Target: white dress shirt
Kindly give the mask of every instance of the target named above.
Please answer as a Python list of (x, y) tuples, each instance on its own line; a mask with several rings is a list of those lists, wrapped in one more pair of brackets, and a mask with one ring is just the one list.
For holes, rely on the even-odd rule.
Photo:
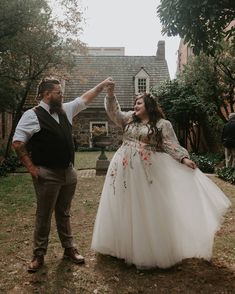
[[(13, 137), (13, 142), (16, 141), (20, 141), (26, 143), (33, 135), (35, 133), (40, 131), (40, 125), (36, 114), (33, 109), (30, 109), (25, 112), (24, 113), (19, 121), (15, 131), (15, 133)], [(72, 125), (72, 121), (74, 116), (75, 116), (81, 111), (87, 108), (87, 107), (82, 98), (78, 97), (72, 101), (65, 103), (63, 103), (63, 108), (71, 125)], [(49, 109), (49, 105), (42, 101), (40, 101), (39, 106), (43, 107), (59, 124), (59, 118), (57, 113), (50, 114)]]

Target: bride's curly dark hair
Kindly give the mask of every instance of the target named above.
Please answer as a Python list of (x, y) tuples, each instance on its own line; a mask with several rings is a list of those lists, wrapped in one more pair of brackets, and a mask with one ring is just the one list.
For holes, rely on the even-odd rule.
[[(146, 92), (139, 94), (136, 98), (134, 104), (135, 105), (137, 100), (139, 99), (143, 99), (144, 101), (145, 108), (148, 114), (149, 118), (148, 126), (149, 124), (148, 138), (150, 139), (151, 136), (154, 135), (159, 143), (160, 137), (161, 139), (161, 134), (160, 130), (157, 129), (156, 125), (158, 121), (162, 118), (165, 118), (165, 116), (162, 109), (161, 108), (158, 104), (155, 97), (150, 93), (144, 93)], [(140, 123), (141, 119), (137, 117), (134, 112), (133, 117), (133, 123)]]

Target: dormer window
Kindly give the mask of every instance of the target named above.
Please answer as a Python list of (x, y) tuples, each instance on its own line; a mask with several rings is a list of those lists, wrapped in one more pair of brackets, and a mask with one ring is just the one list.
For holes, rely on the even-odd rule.
[(138, 92), (146, 92), (146, 80), (147, 79), (142, 78), (138, 79)]
[(137, 94), (143, 92), (149, 92), (150, 88), (150, 79), (148, 73), (144, 70), (143, 66), (140, 71), (136, 74), (135, 79), (135, 94)]

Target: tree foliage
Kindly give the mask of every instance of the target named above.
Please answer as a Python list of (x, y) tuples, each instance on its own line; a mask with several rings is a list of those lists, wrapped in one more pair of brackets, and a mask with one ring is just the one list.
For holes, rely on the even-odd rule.
[(174, 80), (172, 81), (168, 81), (163, 84), (159, 87), (155, 88), (153, 92), (159, 98), (159, 102), (162, 107), (168, 118), (178, 126), (178, 136), (181, 143), (183, 145), (187, 148), (188, 141), (190, 144), (192, 151), (197, 153), (199, 149), (200, 137), (200, 127), (204, 120), (207, 108), (203, 101), (196, 96), (194, 91), (192, 87), (186, 86), (178, 80)]
[(11, 38), (15, 36), (17, 33), (21, 32), (26, 28), (30, 26), (32, 22), (39, 18), (41, 14), (39, 13), (41, 8), (48, 9), (45, 0), (37, 0), (39, 1), (31, 0), (1, 0), (0, 3), (0, 51), (4, 51), (8, 49), (8, 45)]
[(170, 36), (174, 36), (179, 35), (187, 43), (192, 47), (195, 54), (199, 54), (200, 51), (213, 56), (218, 49), (221, 41), (229, 38), (232, 42), (233, 46), (235, 46), (235, 28), (234, 26), (228, 29), (226, 29), (231, 22), (235, 19), (235, 0), (223, 0), (219, 1), (211, 0), (161, 0), (161, 4), (157, 7), (157, 12), (163, 27), (162, 32)]
[[(65, 12), (65, 16), (61, 18), (54, 16), (50, 7), (46, 1), (42, 0), (30, 0), (23, 1), (20, 11), (20, 17), (24, 18), (22, 27), (18, 26), (15, 17), (17, 15), (19, 8), (17, 4), (22, 1), (16, 0), (8, 1), (13, 4), (9, 10), (9, 2), (5, 0), (1, 3), (5, 19), (8, 19), (8, 23), (15, 24), (14, 30), (9, 33), (7, 27), (2, 29), (3, 33), (0, 39), (0, 45), (2, 49), (0, 52), (0, 111), (4, 111), (10, 108), (15, 114), (13, 124), (12, 131), (9, 137), (6, 153), (9, 153), (12, 137), (16, 125), (21, 115), (27, 96), (35, 85), (43, 75), (54, 75), (66, 79), (72, 66), (74, 54), (78, 54), (83, 47), (77, 36), (80, 30), (81, 16), (78, 6), (72, 6), (79, 0), (62, 0), (57, 2), (61, 4), (61, 10)], [(77, 32), (75, 29), (75, 24), (77, 24)], [(75, 11), (77, 12), (75, 17)]]
[(234, 97), (235, 87), (235, 50), (230, 47), (226, 47), (225, 43), (223, 53), (219, 54), (215, 57), (209, 57), (203, 54), (194, 57), (185, 65), (183, 70), (178, 77), (187, 85), (193, 89), (197, 97), (199, 97), (205, 103), (212, 105), (216, 112), (223, 122), (227, 122), (228, 113), (235, 111), (235, 101)]
[(220, 135), (223, 124), (227, 121), (228, 113), (235, 111), (235, 101), (234, 97), (235, 87), (235, 55), (233, 49), (225, 44), (223, 53), (219, 54), (215, 57), (209, 56), (202, 54), (192, 57), (184, 67), (183, 71), (177, 76), (177, 79), (162, 85), (160, 88), (155, 89), (156, 94), (160, 97), (159, 100), (168, 116), (170, 120), (176, 122), (180, 129), (184, 130), (183, 135), (184, 144), (188, 140), (193, 151), (197, 152), (199, 144), (200, 134), (194, 132), (196, 126), (198, 131), (202, 128), (211, 149), (212, 143), (218, 144), (220, 140)]

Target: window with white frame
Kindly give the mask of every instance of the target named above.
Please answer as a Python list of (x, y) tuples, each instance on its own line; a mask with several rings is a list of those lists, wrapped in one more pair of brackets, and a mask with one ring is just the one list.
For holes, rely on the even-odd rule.
[(106, 134), (108, 135), (108, 122), (106, 121), (91, 121), (90, 124), (90, 147), (92, 147), (92, 140), (94, 127), (96, 127), (101, 128), (106, 130)]
[(144, 92), (146, 92), (146, 86), (147, 82), (145, 78), (139, 78), (138, 81), (138, 91), (139, 93)]
[(140, 71), (135, 75), (135, 94), (137, 94), (143, 92), (149, 92), (150, 88), (150, 78), (148, 74), (144, 69), (143, 66)]

